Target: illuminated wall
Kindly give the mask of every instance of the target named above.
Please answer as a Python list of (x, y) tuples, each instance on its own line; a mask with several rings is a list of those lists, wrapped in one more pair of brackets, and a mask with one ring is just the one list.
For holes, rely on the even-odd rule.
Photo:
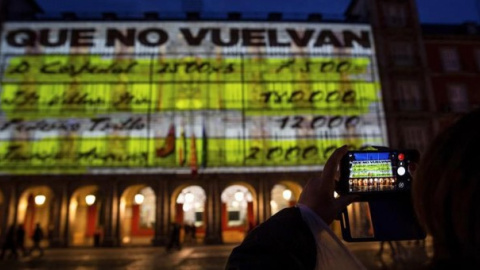
[(304, 23), (187, 22), (37, 22), (33, 23), (5, 23), (2, 35), (0, 58), (0, 169), (2, 173), (76, 173), (187, 172), (191, 170), (203, 172), (301, 170), (316, 170), (322, 167), (332, 150), (344, 144), (350, 144), (357, 148), (367, 145), (387, 145), (382, 101), (371, 28), (365, 25)]

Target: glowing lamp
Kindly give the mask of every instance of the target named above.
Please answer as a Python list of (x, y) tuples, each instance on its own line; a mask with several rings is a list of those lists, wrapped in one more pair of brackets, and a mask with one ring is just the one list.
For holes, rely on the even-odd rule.
[(289, 200), (291, 199), (292, 195), (292, 194), (291, 190), (287, 189), (285, 189), (282, 194), (283, 198), (288, 201)]
[(137, 205), (141, 205), (144, 201), (145, 198), (143, 194), (137, 194), (134, 196), (134, 200)]
[(34, 200), (36, 205), (40, 205), (39, 206), (44, 204), (46, 200), (46, 196), (44, 195), (39, 195), (35, 196)]
[(90, 194), (86, 196), (85, 199), (86, 204), (90, 206), (94, 204), (96, 199), (95, 195)]

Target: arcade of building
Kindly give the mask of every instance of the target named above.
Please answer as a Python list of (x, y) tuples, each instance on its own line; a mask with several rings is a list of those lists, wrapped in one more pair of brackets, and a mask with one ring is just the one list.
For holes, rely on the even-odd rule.
[[(201, 174), (194, 176), (186, 174), (159, 175), (155, 174), (147, 175), (120, 174), (116, 175), (97, 175), (1, 176), (0, 181), (0, 229), (4, 233), (11, 224), (23, 224), (28, 235), (32, 234), (35, 224), (39, 223), (48, 236), (44, 244), (51, 247), (74, 246), (111, 246), (146, 245), (162, 246), (167, 243), (170, 229), (169, 225), (176, 222), (182, 225), (196, 225), (196, 243), (202, 244), (235, 243), (241, 241), (249, 229), (284, 208), (295, 204), (307, 179), (311, 178), (316, 172), (290, 173), (214, 174)], [(31, 240), (27, 236), (27, 246)]]

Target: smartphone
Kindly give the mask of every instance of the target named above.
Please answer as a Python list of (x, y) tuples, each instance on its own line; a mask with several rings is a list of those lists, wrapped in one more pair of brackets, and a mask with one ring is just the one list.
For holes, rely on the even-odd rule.
[(371, 195), (375, 195), (410, 192), (412, 181), (411, 162), (418, 162), (417, 152), (413, 150), (389, 150), (376, 150), (348, 151), (341, 161), (340, 166), (340, 178), (336, 189), (339, 194), (354, 194), (366, 197)]
[(411, 190), (413, 170), (420, 158), (418, 150), (398, 150), (383, 148), (379, 150), (348, 151), (342, 158), (340, 165), (340, 178), (337, 184), (336, 190), (340, 195), (353, 194), (358, 195), (359, 199), (350, 205), (342, 212), (340, 221), (343, 239), (350, 242), (363, 241), (381, 241), (422, 239), (426, 238), (426, 233), (417, 221), (411, 198)]

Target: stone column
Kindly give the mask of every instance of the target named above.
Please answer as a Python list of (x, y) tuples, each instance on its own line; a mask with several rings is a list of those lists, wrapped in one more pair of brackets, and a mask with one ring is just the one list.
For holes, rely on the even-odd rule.
[(118, 187), (116, 181), (109, 181), (102, 189), (103, 194), (102, 199), (101, 206), (103, 210), (103, 216), (99, 217), (103, 219), (103, 238), (101, 241), (101, 246), (110, 247), (118, 246), (120, 242), (120, 239), (118, 239), (117, 226), (118, 221), (117, 216), (118, 216), (119, 206)]
[(206, 211), (206, 232), (204, 242), (206, 244), (222, 244), (223, 242), (222, 238), (221, 215), (221, 196), (218, 182), (219, 180), (215, 177), (210, 178), (208, 183), (207, 188)]
[(271, 215), (271, 209), (270, 205), (271, 195), (271, 190), (269, 189), (268, 180), (262, 179), (258, 179), (258, 195), (257, 202), (258, 208), (257, 219), (258, 223), (261, 223), (268, 219)]
[(66, 223), (68, 223), (68, 216), (67, 209), (68, 207), (67, 202), (68, 204), (67, 184), (63, 183), (58, 189), (54, 190), (54, 198), (53, 213), (49, 213), (53, 216), (53, 229), (52, 234), (50, 241), (50, 247), (62, 247), (66, 246), (66, 242), (64, 238), (64, 231), (66, 227)]
[(19, 196), (17, 195), (18, 189), (13, 183), (9, 185), (5, 185), (4, 194), (4, 204), (5, 204), (4, 208), (3, 219), (1, 228), (1, 235), (4, 236), (10, 225), (17, 223), (18, 205)]
[(167, 190), (167, 183), (164, 179), (159, 181), (158, 185), (154, 189), (156, 197), (155, 234), (152, 240), (152, 246), (162, 246), (166, 245), (168, 238), (168, 217), (170, 212), (169, 209), (169, 198)]

